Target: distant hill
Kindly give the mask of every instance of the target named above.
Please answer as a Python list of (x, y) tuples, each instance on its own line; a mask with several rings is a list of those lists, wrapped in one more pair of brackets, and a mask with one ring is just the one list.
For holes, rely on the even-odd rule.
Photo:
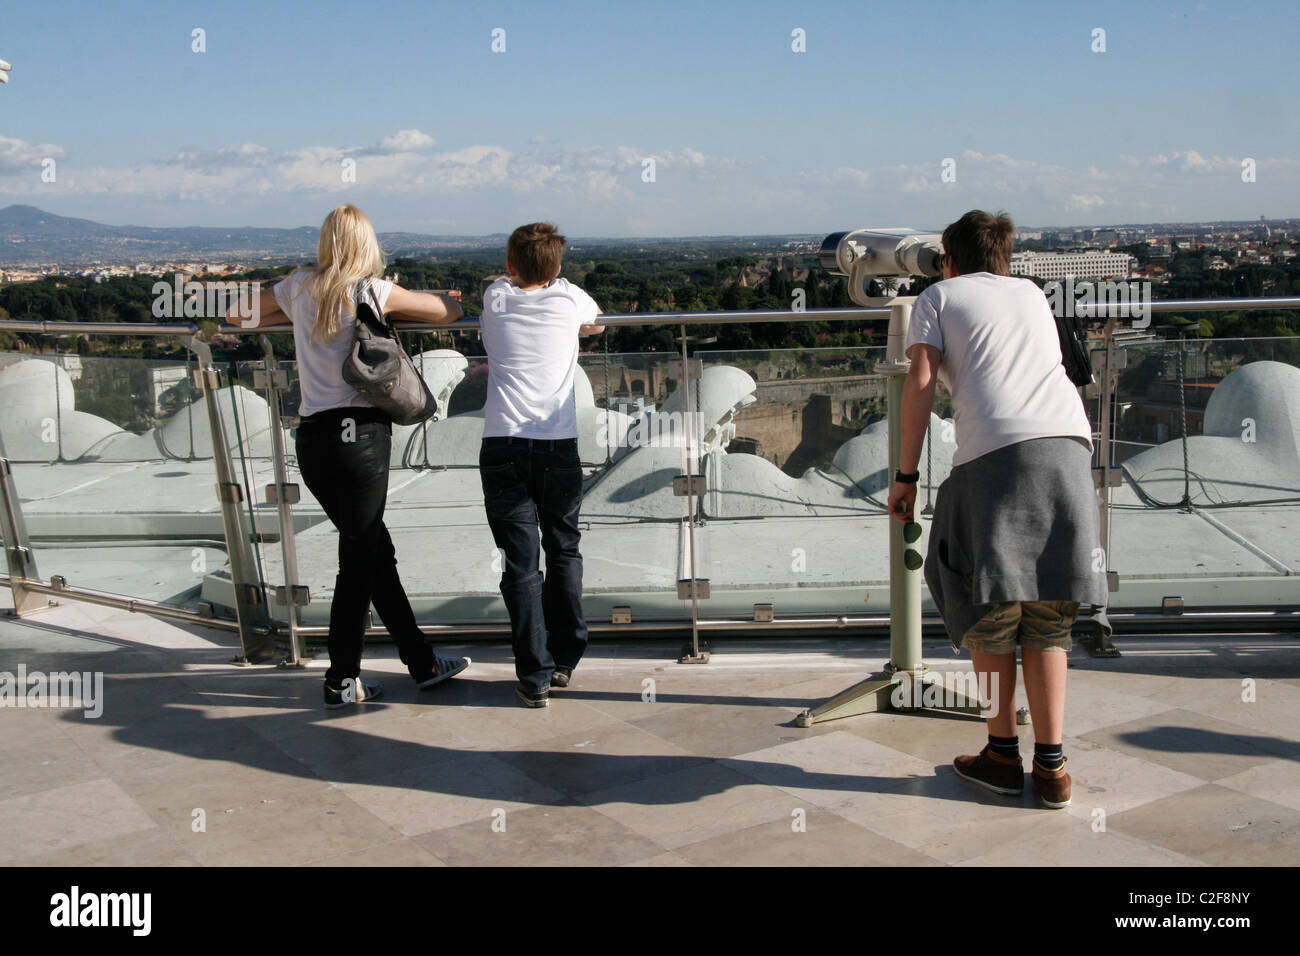
[[(319, 228), (307, 226), (291, 229), (240, 227), (151, 227), (106, 225), (89, 220), (56, 215), (28, 205), (12, 205), (0, 210), (0, 266), (76, 265), (97, 262), (108, 264), (134, 264), (140, 262), (237, 260), (246, 263), (314, 258)], [(380, 241), (386, 250), (395, 254), (426, 254), (437, 249), (479, 249), (504, 245), (504, 235), (479, 237), (426, 235), (413, 233), (380, 233)]]

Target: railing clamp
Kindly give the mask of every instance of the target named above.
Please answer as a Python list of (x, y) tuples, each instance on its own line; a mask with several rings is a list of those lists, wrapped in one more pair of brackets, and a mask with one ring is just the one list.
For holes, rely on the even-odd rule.
[(222, 482), (216, 484), (217, 496), (220, 501), (228, 503), (239, 503), (243, 501), (243, 490), (241, 485), (236, 482)]
[(299, 606), (307, 606), (310, 602), (309, 588), (305, 585), (294, 585), (289, 587), (281, 586), (275, 586), (273, 590), (276, 603), (285, 606), (288, 602), (287, 598), (291, 597), (293, 604)]
[(701, 359), (688, 359), (684, 362), (685, 367), (683, 372), (683, 362), (680, 358), (669, 363), (671, 371), (678, 374), (682, 380), (693, 379), (698, 379), (702, 377), (702, 370), (703, 364)]
[(288, 371), (283, 369), (270, 370), (262, 368), (256, 368), (252, 370), (253, 386), (256, 389), (274, 388), (281, 391), (287, 391), (289, 386)]
[(1113, 487), (1120, 487), (1123, 483), (1123, 476), (1122, 471), (1118, 468), (1107, 469), (1094, 467), (1092, 470), (1094, 485), (1097, 489), (1104, 486)]
[(696, 475), (682, 475), (674, 476), (672, 483), (674, 496), (699, 496), (705, 494), (707, 490), (706, 477), (697, 473)]
[(677, 597), (682, 600), (690, 600), (694, 597), (699, 600), (709, 599), (710, 595), (710, 580), (703, 578), (695, 578), (691, 579), (682, 579), (677, 582)]
[(279, 484), (273, 483), (265, 486), (265, 494), (266, 502), (272, 504), (284, 503), (290, 505), (299, 503), (301, 499), (300, 486), (295, 483), (287, 483)]

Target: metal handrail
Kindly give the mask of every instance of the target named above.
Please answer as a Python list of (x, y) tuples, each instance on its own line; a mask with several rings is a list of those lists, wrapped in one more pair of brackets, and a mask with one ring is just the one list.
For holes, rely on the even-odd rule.
[[(763, 322), (814, 322), (889, 319), (889, 306), (878, 307), (794, 310), (754, 310), (604, 314), (598, 318), (604, 326), (708, 325)], [(200, 331), (195, 324), (75, 322), (48, 320), (30, 321), (9, 319), (0, 321), (0, 331), (31, 332), (51, 334), (66, 333), (139, 335), (194, 335)], [(1153, 313), (1281, 309), (1300, 309), (1300, 296), (1280, 297), (1165, 300), (1154, 300), (1142, 306)], [(439, 324), (399, 320), (401, 330), (415, 332), (476, 329), (481, 325), (477, 317), (466, 317), (451, 323)], [(1127, 317), (1136, 306), (1129, 303), (1100, 303), (1088, 306), (1089, 317)], [(216, 335), (292, 332), (290, 325), (244, 327), (221, 324)]]

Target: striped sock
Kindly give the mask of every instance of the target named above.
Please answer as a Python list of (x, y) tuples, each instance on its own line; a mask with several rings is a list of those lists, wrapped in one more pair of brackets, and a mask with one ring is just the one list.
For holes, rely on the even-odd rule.
[(1006, 737), (1000, 737), (989, 735), (989, 746), (995, 754), (1011, 759), (1019, 759), (1020, 755), (1018, 736)]
[(1035, 761), (1044, 769), (1050, 771), (1060, 769), (1064, 762), (1063, 749), (1062, 744), (1051, 744), (1035, 743)]

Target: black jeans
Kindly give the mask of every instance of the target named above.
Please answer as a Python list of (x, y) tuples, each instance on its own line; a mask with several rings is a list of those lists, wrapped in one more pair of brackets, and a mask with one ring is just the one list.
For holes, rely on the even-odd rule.
[(339, 567), (330, 613), (328, 644), (330, 664), (324, 679), (333, 686), (359, 676), (367, 615), (371, 602), (396, 645), (401, 659), (413, 676), (427, 675), (433, 667), (433, 653), (419, 629), (397, 572), (393, 542), (382, 520), (386, 502), (392, 429), (386, 416), (369, 407), (333, 409), (304, 419), (297, 431), (296, 452), (302, 479), (339, 532)]
[[(480, 452), (480, 470), (488, 521), (495, 543), (505, 556), (500, 587), (511, 621), (516, 673), (521, 684), (533, 691), (547, 690), (555, 667), (576, 667), (586, 648), (589, 636), (582, 610), (582, 562), (578, 524), (582, 493), (582, 475), (576, 439), (549, 440), (485, 437)], [(546, 576), (539, 571), (539, 543), (546, 556)]]

